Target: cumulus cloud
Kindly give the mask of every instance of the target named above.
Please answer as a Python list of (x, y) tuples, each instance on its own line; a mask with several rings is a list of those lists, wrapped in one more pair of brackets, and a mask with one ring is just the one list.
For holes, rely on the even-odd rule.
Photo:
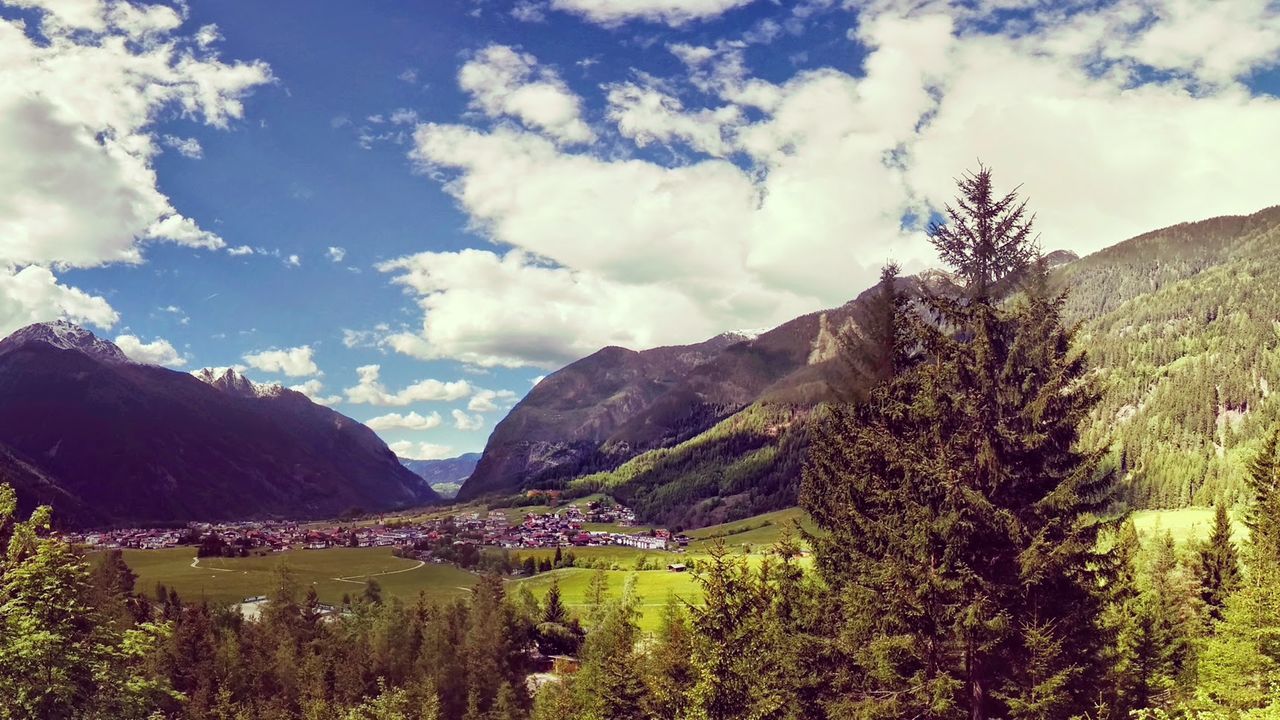
[(346, 250), (341, 247), (331, 246), (326, 250), (326, 255), (333, 263), (341, 263), (346, 256)]
[(313, 350), (309, 345), (285, 349), (273, 349), (244, 355), (243, 359), (251, 367), (266, 372), (283, 374), (292, 377), (298, 377), (315, 375), (320, 372), (313, 358)]
[(594, 133), (581, 118), (581, 101), (551, 69), (538, 67), (536, 57), (502, 45), (489, 45), (461, 68), (458, 78), (459, 85), (472, 96), (472, 106), (494, 119), (505, 116), (518, 119), (527, 126), (544, 133), (562, 143), (583, 143), (595, 139)]
[[(422, 311), (422, 326), (387, 337), (388, 347), (422, 359), (452, 358), (478, 366), (556, 366), (610, 344), (638, 348), (696, 341), (736, 327), (769, 327), (806, 312), (843, 303), (874, 282), (876, 267), (892, 258), (914, 271), (938, 262), (913, 218), (926, 218), (954, 195), (953, 178), (982, 159), (1006, 188), (1018, 183), (1036, 211), (1045, 247), (1089, 252), (1153, 228), (1216, 215), (1250, 212), (1274, 203), (1280, 168), (1266, 152), (1280, 123), (1280, 99), (1252, 93), (1241, 81), (1280, 59), (1280, 9), (1264, 0), (1243, 0), (1227, 9), (1201, 0), (1127, 0), (1070, 6), (1028, 1), (1029, 14), (1014, 21), (998, 2), (870, 0), (860, 7), (850, 38), (867, 52), (858, 73), (810, 69), (778, 83), (753, 77), (741, 42), (670, 46), (687, 68), (683, 79), (636, 76), (608, 85), (604, 117), (631, 146), (670, 145), (673, 161), (608, 143), (569, 149), (539, 126), (439, 124), (418, 125), (410, 158), (438, 179), (495, 249), (418, 253), (379, 266), (413, 294)], [(583, 1), (578, 6), (619, 22), (649, 3)], [(505, 94), (533, 80), (528, 70), (505, 74)], [(534, 67), (516, 53), (517, 67)]]
[(509, 407), (517, 398), (516, 394), (509, 390), (500, 390), (476, 389), (468, 403), (468, 410), (479, 413), (497, 411), (501, 405)]
[(453, 451), (451, 447), (427, 442), (413, 442), (405, 440), (389, 443), (388, 447), (398, 456), (406, 459), (417, 460), (424, 460), (445, 459), (453, 456)]
[(372, 418), (364, 423), (370, 428), (377, 431), (388, 430), (410, 430), (419, 431), (433, 429), (442, 425), (443, 421), (442, 416), (437, 412), (433, 412), (425, 416), (413, 411), (406, 414), (390, 413)]
[(149, 342), (145, 342), (135, 335), (125, 334), (116, 337), (114, 342), (125, 355), (136, 362), (173, 368), (181, 367), (187, 364), (188, 359), (176, 350), (169, 341), (159, 338)]
[(347, 400), (352, 403), (380, 406), (405, 406), (418, 402), (449, 402), (459, 400), (470, 395), (472, 391), (470, 384), (463, 380), (446, 382), (431, 379), (419, 381), (395, 392), (390, 392), (380, 380), (380, 365), (368, 365), (357, 368), (358, 384), (344, 390)]
[(459, 409), (453, 409), (451, 413), (454, 420), (454, 427), (459, 430), (466, 431), (477, 431), (483, 428), (484, 424), (484, 418), (481, 414), (471, 415)]
[(0, 63), (5, 79), (0, 85), (0, 326), (61, 317), (109, 328), (118, 318), (105, 300), (58, 283), (49, 268), (93, 267), (116, 262), (136, 263), (142, 260), (142, 243), (162, 241), (200, 248), (222, 248), (223, 240), (180, 212), (158, 186), (152, 160), (166, 145), (191, 158), (201, 155), (199, 143), (190, 138), (158, 137), (152, 124), (157, 117), (176, 112), (191, 120), (223, 129), (243, 115), (243, 97), (272, 78), (266, 64), (223, 61), (210, 45), (218, 39), (203, 28), (193, 37), (178, 33), (182, 18), (170, 7), (95, 0), (10, 0), (7, 4), (31, 11), (27, 20), (0, 18)]
[(314, 402), (318, 404), (329, 406), (336, 404), (342, 400), (341, 396), (337, 395), (324, 395), (324, 384), (318, 379), (314, 378), (297, 385), (290, 386), (289, 389), (300, 393), (306, 396)]
[(107, 329), (115, 325), (120, 318), (105, 298), (91, 295), (75, 288), (59, 284), (52, 272), (40, 266), (28, 266), (16, 271), (0, 267), (0, 336), (6, 335), (21, 327), (34, 323), (63, 319)]
[(165, 240), (197, 247), (221, 247), (223, 241), (178, 212), (159, 188), (151, 162), (161, 143), (152, 131), (152, 121), (166, 109), (223, 128), (243, 114), (242, 100), (249, 91), (271, 79), (264, 63), (227, 63), (193, 39), (175, 33), (181, 18), (171, 8), (85, 0), (74, 2), (23, 0), (17, 5), (33, 9), (40, 19), (38, 27), (0, 18), (0, 66), (5, 67), (5, 82), (0, 88), (0, 263), (89, 267), (116, 261), (136, 262), (141, 258), (138, 241)]
[(755, 0), (551, 0), (551, 7), (558, 10), (574, 13), (592, 22), (609, 27), (616, 26), (632, 20), (640, 20), (678, 27), (696, 20), (704, 20), (718, 16), (730, 10), (750, 4)]

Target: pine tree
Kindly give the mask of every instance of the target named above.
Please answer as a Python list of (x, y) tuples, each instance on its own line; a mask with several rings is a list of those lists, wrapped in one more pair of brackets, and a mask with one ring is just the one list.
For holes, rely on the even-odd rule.
[(1232, 537), (1231, 521), (1225, 505), (1220, 502), (1215, 505), (1215, 520), (1211, 536), (1198, 548), (1196, 570), (1200, 598), (1204, 604), (1209, 620), (1215, 622), (1221, 619), (1227, 597), (1239, 587), (1241, 576), (1237, 553)]
[(562, 601), (558, 578), (552, 581), (545, 600), (545, 608), (543, 614), (542, 621), (550, 623), (563, 624), (567, 619), (567, 612)]
[[(805, 467), (801, 502), (827, 534), (816, 542), (818, 568), (845, 608), (839, 635), (851, 669), (842, 681), (845, 710), (869, 716), (1064, 717), (1089, 710), (1105, 680), (1099, 623), (1103, 601), (1098, 537), (1105, 524), (1095, 518), (1110, 500), (1112, 477), (1097, 470), (1100, 454), (1078, 448), (1078, 429), (1098, 400), (1086, 377), (1087, 361), (1071, 349), (1071, 332), (1062, 321), (1063, 296), (1050, 291), (1043, 263), (1033, 263), (1032, 223), (1015, 194), (996, 197), (988, 168), (962, 178), (957, 208), (947, 207), (948, 224), (930, 226), (931, 240), (960, 283), (955, 292), (923, 296), (927, 319), (906, 311), (907, 346), (920, 349), (905, 369), (873, 391), (865, 404), (830, 409)], [(1022, 282), (1022, 297), (1007, 302), (1006, 295)]]
[(1253, 458), (1249, 467), (1248, 482), (1252, 497), (1245, 521), (1250, 531), (1250, 546), (1249, 561), (1254, 567), (1265, 566), (1280, 567), (1280, 493), (1280, 428), (1276, 428), (1267, 438), (1262, 447)]
[(668, 600), (664, 607), (661, 626), (657, 634), (657, 638), (648, 655), (649, 713), (655, 720), (676, 720), (683, 717), (686, 707), (686, 691), (693, 683), (693, 669), (690, 658), (692, 651), (692, 637), (687, 614), (683, 606), (673, 595)]
[(1215, 625), (1198, 662), (1197, 700), (1216, 708), (1240, 712), (1280, 707), (1280, 553), (1280, 479), (1280, 464), (1276, 460), (1278, 431), (1271, 435), (1251, 462), (1249, 482), (1253, 494), (1246, 517), (1251, 533), (1246, 557), (1250, 570), (1240, 589), (1227, 598), (1220, 622)]

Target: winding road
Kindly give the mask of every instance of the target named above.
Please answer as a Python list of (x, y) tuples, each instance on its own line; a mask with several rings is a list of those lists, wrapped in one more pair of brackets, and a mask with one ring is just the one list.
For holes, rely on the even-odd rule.
[(233, 572), (233, 570), (221, 568), (208, 567), (200, 566), (199, 563), (200, 558), (196, 556), (193, 560), (190, 567), (204, 570), (209, 570), (219, 572)]
[(331, 578), (336, 581), (357, 584), (363, 584), (363, 581), (354, 578), (364, 578), (364, 579), (413, 571), (425, 566), (425, 561), (418, 561), (417, 565), (407, 568), (379, 573)]

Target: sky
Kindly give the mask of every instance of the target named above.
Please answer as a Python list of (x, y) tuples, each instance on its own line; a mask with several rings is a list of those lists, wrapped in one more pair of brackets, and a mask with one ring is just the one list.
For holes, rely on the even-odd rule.
[(1280, 204), (1280, 5), (1266, 0), (428, 0), (134, 3), (115, 0), (0, 0), (0, 335), (34, 322), (66, 317), (115, 342), (134, 359), (183, 371), (234, 366), (256, 381), (281, 383), (368, 424), (404, 457), (438, 458), (481, 449), (497, 421), (545, 374), (609, 344), (637, 349), (696, 342), (723, 332), (766, 329), (806, 312), (842, 304), (873, 283), (886, 259), (914, 272), (937, 264), (921, 226), (953, 196), (955, 176), (986, 163), (1003, 189), (1018, 186), (1036, 213), (1042, 248), (1087, 254), (1150, 229)]

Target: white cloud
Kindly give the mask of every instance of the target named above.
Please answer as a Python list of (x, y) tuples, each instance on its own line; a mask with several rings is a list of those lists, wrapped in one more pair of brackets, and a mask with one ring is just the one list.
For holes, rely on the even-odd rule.
[(459, 430), (466, 431), (477, 431), (483, 428), (484, 424), (484, 419), (482, 415), (471, 415), (459, 409), (453, 409), (451, 413), (454, 420), (454, 427)]
[(59, 284), (52, 272), (40, 266), (28, 266), (16, 271), (0, 267), (0, 337), (7, 335), (17, 329), (33, 323), (64, 319), (105, 329), (114, 326), (120, 318), (106, 299), (86, 293), (78, 289)]
[[(904, 216), (924, 217), (954, 195), (953, 178), (982, 159), (1005, 188), (1019, 183), (1036, 210), (1045, 248), (1092, 251), (1142, 232), (1184, 220), (1250, 212), (1274, 203), (1280, 168), (1266, 152), (1280, 123), (1280, 99), (1251, 93), (1239, 80), (1280, 60), (1280, 9), (1262, 0), (1244, 0), (1227, 10), (1200, 0), (1116, 0), (1103, 6), (1031, 4), (1029, 16), (1003, 27), (1005, 3), (878, 0), (865, 3), (851, 38), (868, 50), (859, 76), (828, 69), (804, 71), (779, 84), (751, 77), (742, 43), (669, 47), (689, 69), (684, 80), (639, 77), (609, 85), (605, 117), (631, 145), (662, 143), (694, 151), (690, 160), (642, 160), (619, 143), (569, 150), (545, 136), (503, 123), (487, 130), (459, 124), (419, 125), (411, 157), (449, 191), (495, 249), (419, 253), (380, 265), (414, 294), (423, 313), (421, 328), (387, 336), (388, 347), (422, 359), (452, 358), (478, 366), (556, 366), (610, 344), (637, 348), (697, 341), (731, 328), (772, 326), (802, 313), (843, 303), (871, 284), (879, 264), (892, 257), (912, 271), (937, 262), (918, 227), (902, 227)], [(517, 87), (533, 72), (533, 61), (516, 55), (514, 81), (489, 85)], [(619, 17), (648, 3), (587, 3)]]
[(333, 263), (341, 263), (346, 256), (346, 250), (341, 247), (331, 246), (326, 250), (326, 255)]
[(375, 417), (365, 422), (368, 427), (376, 431), (389, 430), (410, 430), (419, 431), (433, 429), (442, 425), (443, 420), (439, 412), (433, 412), (425, 416), (412, 411), (406, 414), (391, 413)]
[(299, 267), (301, 263), (300, 260), (300, 256), (296, 254), (291, 254), (284, 258), (283, 262), (286, 266), (293, 267)]
[(309, 346), (302, 346), (286, 349), (273, 349), (244, 355), (243, 358), (249, 366), (266, 372), (279, 373), (292, 377), (299, 377), (315, 375), (320, 372), (313, 358), (313, 349)]
[(162, 137), (162, 143), (167, 147), (174, 149), (181, 155), (190, 159), (201, 159), (203, 156), (203, 149), (197, 138), (185, 138), (167, 134)]
[(314, 402), (321, 405), (331, 406), (343, 400), (340, 395), (324, 395), (324, 384), (318, 379), (312, 378), (298, 385), (289, 386), (289, 389), (300, 393), (306, 396)]
[(546, 4), (535, 0), (518, 0), (510, 13), (512, 17), (523, 22), (543, 22), (546, 18), (545, 16)]
[(418, 114), (415, 110), (403, 108), (398, 108), (391, 113), (388, 118), (389, 122), (396, 125), (414, 125), (418, 123), (419, 118)]
[(234, 246), (227, 249), (227, 254), (234, 256), (252, 255), (255, 251), (252, 247), (245, 245)]
[(380, 381), (380, 365), (369, 365), (356, 368), (359, 379), (358, 385), (344, 389), (348, 401), (357, 404), (368, 404), (378, 406), (405, 406), (418, 402), (451, 402), (467, 397), (472, 393), (472, 387), (465, 381), (456, 381), (444, 382), (432, 379), (418, 381), (397, 392), (390, 392)]
[(545, 133), (562, 143), (582, 143), (594, 140), (595, 134), (581, 118), (580, 100), (551, 69), (538, 69), (536, 57), (503, 45), (489, 45), (461, 68), (458, 77), (459, 85), (472, 96), (472, 105), (492, 118), (507, 116), (517, 118), (527, 126)]
[(453, 451), (451, 447), (427, 442), (396, 441), (388, 444), (389, 448), (399, 457), (416, 460), (424, 460), (445, 459), (453, 456)]
[(551, 6), (555, 9), (576, 14), (592, 22), (609, 27), (616, 26), (631, 20), (642, 20), (677, 27), (695, 20), (704, 20), (718, 16), (730, 10), (750, 4), (754, 0), (551, 0)]
[(116, 337), (114, 342), (126, 356), (137, 362), (174, 368), (181, 367), (187, 364), (188, 359), (180, 353), (166, 340), (158, 338), (150, 342), (145, 342), (135, 335), (125, 334)]
[(500, 408), (499, 401), (502, 406), (508, 407), (513, 404), (517, 398), (516, 394), (509, 390), (500, 390), (476, 389), (468, 403), (468, 410), (479, 413), (496, 411)]
[(654, 87), (628, 82), (610, 86), (608, 94), (608, 116), (617, 126), (622, 135), (633, 140), (641, 147), (651, 142), (670, 143), (680, 140), (698, 151), (717, 156), (727, 155), (731, 149), (724, 137), (726, 129), (741, 123), (741, 109), (733, 104), (714, 109), (706, 109), (692, 113), (686, 113), (680, 100)]
[(13, 4), (34, 9), (40, 19), (38, 33), (18, 20), (0, 19), (0, 62), (6, 81), (0, 85), (0, 263), (90, 267), (112, 262), (138, 262), (142, 256), (138, 241), (164, 240), (197, 247), (221, 247), (223, 241), (178, 212), (158, 186), (151, 162), (161, 143), (152, 130), (153, 119), (172, 111), (216, 127), (224, 127), (243, 115), (242, 99), (249, 91), (271, 79), (266, 64), (226, 62), (194, 40), (174, 33), (181, 20), (172, 8), (85, 0), (22, 0)]

